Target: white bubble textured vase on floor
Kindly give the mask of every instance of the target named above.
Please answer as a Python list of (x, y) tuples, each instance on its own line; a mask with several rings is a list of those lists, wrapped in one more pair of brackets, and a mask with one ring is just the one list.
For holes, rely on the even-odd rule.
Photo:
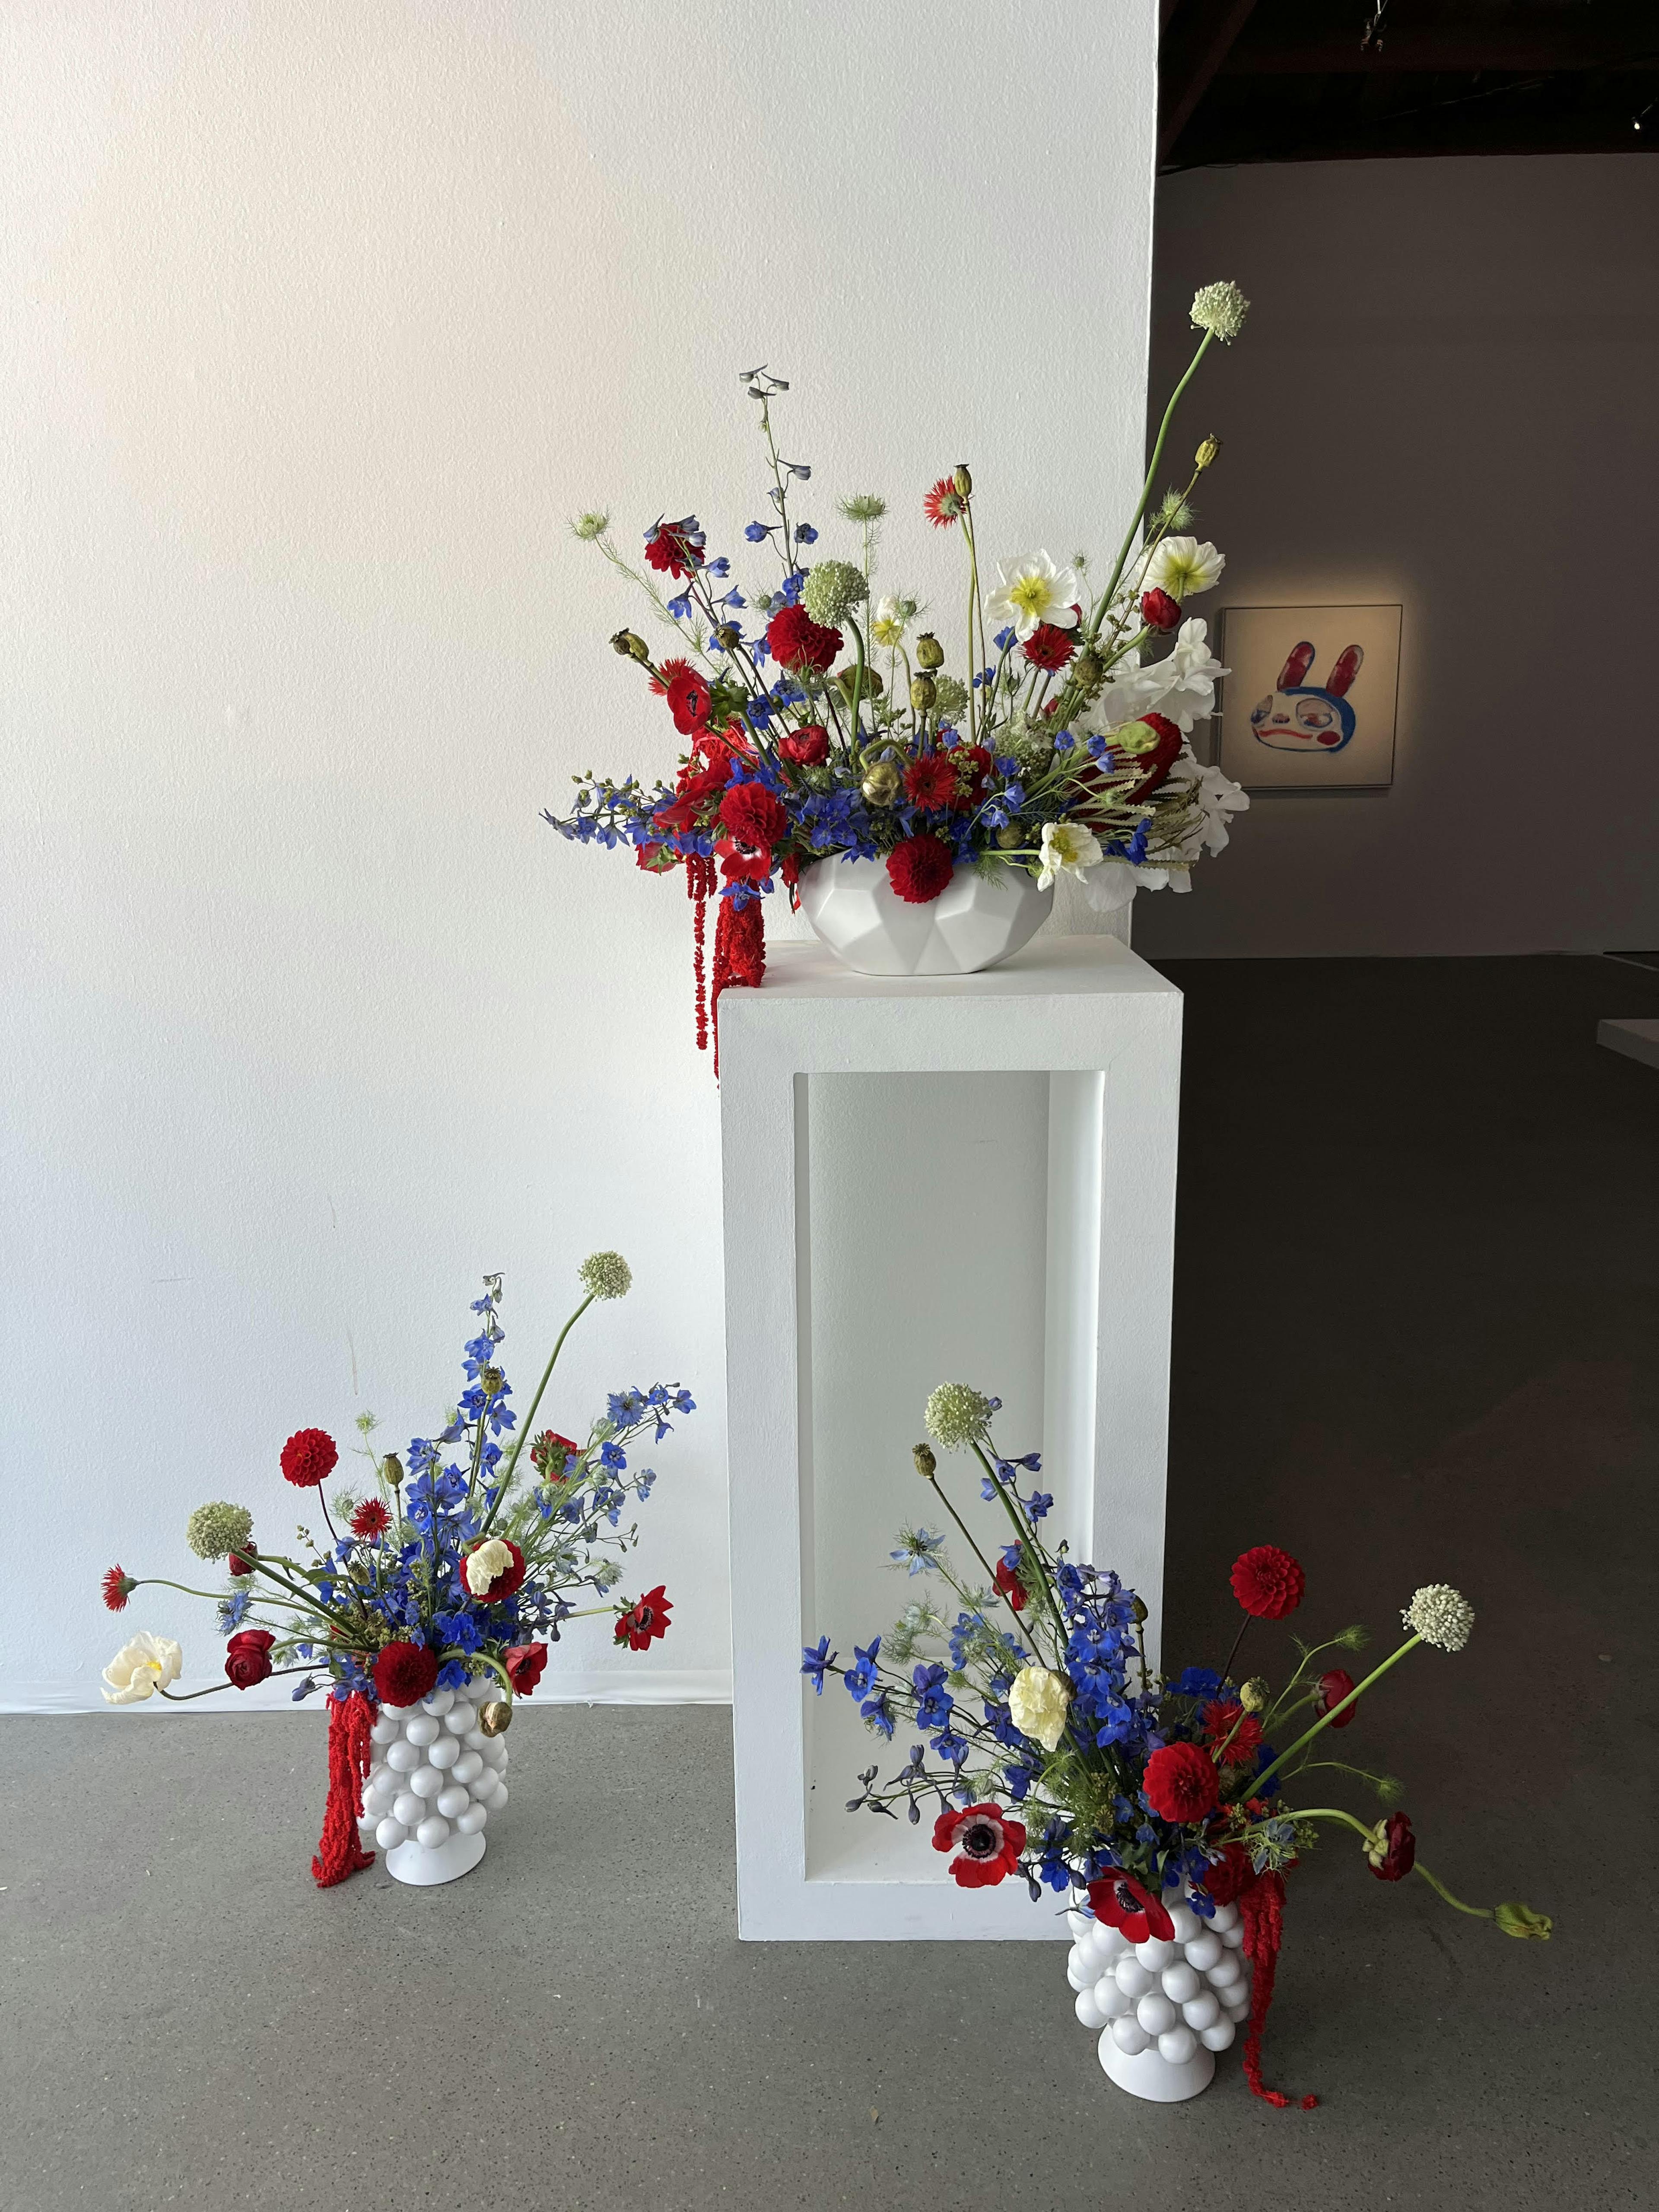
[(1039, 890), (1033, 878), (1021, 867), (958, 866), (939, 896), (920, 905), (902, 899), (892, 887), (884, 860), (825, 860), (802, 872), (799, 889), (801, 908), (815, 933), (845, 964), (860, 974), (897, 976), (967, 974), (993, 967), (1024, 946), (1048, 917), (1054, 905), (1054, 890)]
[(1251, 1972), (1243, 1955), (1243, 1928), (1237, 1905), (1218, 1905), (1212, 1919), (1200, 1918), (1184, 1900), (1170, 1908), (1173, 1937), (1131, 1945), (1121, 1932), (1076, 1909), (1067, 1915), (1074, 1941), (1066, 1965), (1079, 2022), (1098, 2035), (1098, 2060), (1110, 2079), (1130, 2094), (1151, 2101), (1176, 2102), (1200, 2094), (1212, 2080), (1216, 2054), (1230, 2048), (1249, 2012)]
[(507, 1747), (502, 1737), (488, 1735), (479, 1724), (482, 1706), (501, 1695), (494, 1676), (471, 1679), (459, 1691), (439, 1690), (409, 1709), (383, 1707), (373, 1728), (374, 1759), (365, 1788), (360, 1833), (364, 1848), (382, 1850), (386, 1869), (396, 1880), (415, 1886), (430, 1886), (455, 1879), (473, 1869), (485, 1855), (485, 1826), (507, 1805)]

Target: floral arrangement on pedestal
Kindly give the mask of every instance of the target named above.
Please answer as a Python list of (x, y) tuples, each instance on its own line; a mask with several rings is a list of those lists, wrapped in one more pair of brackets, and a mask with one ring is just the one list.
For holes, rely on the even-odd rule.
[[(1200, 341), (1165, 410), (1142, 492), (1104, 584), (1094, 586), (1082, 555), (1062, 565), (1039, 550), (981, 573), (975, 483), (965, 465), (941, 475), (922, 502), (933, 524), (959, 537), (965, 557), (965, 640), (956, 669), (912, 597), (872, 593), (883, 497), (863, 493), (839, 502), (858, 557), (811, 559), (819, 532), (791, 504), (811, 468), (780, 453), (771, 410), (787, 385), (762, 368), (744, 373), (770, 465), (769, 519), (751, 520), (744, 537), (779, 564), (776, 580), (740, 589), (695, 515), (657, 521), (646, 532), (642, 568), (623, 557), (599, 512), (572, 526), (640, 588), (678, 640), (665, 654), (627, 629), (611, 642), (647, 679), (687, 744), (672, 787), (582, 774), (573, 812), (544, 817), (569, 839), (631, 849), (647, 873), (682, 873), (696, 911), (697, 1042), (707, 1045), (714, 1002), (730, 983), (758, 983), (765, 968), (761, 897), (781, 884), (853, 965), (870, 964), (828, 921), (830, 893), (857, 880), (885, 919), (977, 896), (1002, 919), (879, 967), (884, 973), (988, 966), (1024, 943), (1047, 913), (1058, 876), (1075, 877), (1095, 907), (1113, 909), (1143, 888), (1185, 890), (1200, 854), (1221, 850), (1245, 794), (1194, 757), (1188, 736), (1224, 672), (1186, 605), (1217, 583), (1224, 557), (1191, 534), (1193, 491), (1219, 447), (1206, 436), (1184, 485), (1152, 501), (1175, 408), (1212, 343), (1237, 337), (1248, 303), (1224, 282), (1201, 289), (1191, 308)], [(703, 971), (705, 907), (719, 897), (712, 980)]]
[(613, 1595), (638, 1531), (623, 1513), (650, 1495), (655, 1474), (629, 1467), (629, 1448), (642, 1436), (659, 1443), (695, 1402), (678, 1384), (617, 1391), (583, 1442), (533, 1425), (566, 1337), (589, 1305), (626, 1295), (632, 1274), (619, 1253), (598, 1252), (578, 1270), (584, 1294), (556, 1340), (521, 1427), (501, 1361), (500, 1276), (487, 1276), (464, 1358), (465, 1389), (439, 1435), (413, 1439), (404, 1456), (374, 1448), (373, 1414), (358, 1418), (366, 1480), (324, 1496), (340, 1459), (335, 1440), (319, 1427), (298, 1430), (281, 1449), (281, 1474), (294, 1489), (314, 1494), (328, 1542), (300, 1527), (297, 1555), (255, 1541), (253, 1513), (240, 1503), (205, 1503), (189, 1516), (185, 1542), (200, 1560), (223, 1563), (229, 1586), (220, 1594), (112, 1566), (102, 1578), (105, 1605), (121, 1613), (136, 1590), (153, 1584), (216, 1600), (227, 1679), (206, 1690), (176, 1692), (183, 1656), (178, 1642), (140, 1631), (104, 1669), (104, 1698), (113, 1705), (195, 1698), (296, 1674), (295, 1701), (325, 1688), (329, 1700), (330, 1797), (313, 1875), (327, 1887), (371, 1863), (370, 1832), (400, 1879), (448, 1880), (483, 1856), (484, 1821), (505, 1802), (503, 1744), (515, 1697), (533, 1693), (565, 1621), (612, 1613), (616, 1643), (640, 1651), (666, 1634), (672, 1609), (661, 1584), (633, 1600)]
[[(931, 1445), (915, 1447), (915, 1468), (971, 1551), (978, 1571), (957, 1572), (940, 1532), (907, 1527), (890, 1557), (896, 1566), (952, 1594), (941, 1606), (928, 1589), (844, 1667), (825, 1636), (804, 1651), (802, 1671), (821, 1696), (826, 1674), (839, 1675), (870, 1730), (887, 1742), (902, 1725), (924, 1738), (885, 1784), (872, 1764), (848, 1808), (919, 1823), (935, 1807), (932, 1840), (957, 1884), (976, 1889), (1020, 1876), (1035, 1902), (1048, 1891), (1070, 1899), (1073, 1947), (1067, 1966), (1079, 2020), (1098, 2034), (1102, 2067), (1132, 2093), (1166, 2101), (1197, 2093), (1244, 2023), (1244, 2069), (1253, 2092), (1281, 2106), (1290, 2100), (1262, 2083), (1261, 2048), (1279, 1945), (1286, 1877), (1328, 1823), (1355, 1838), (1360, 1861), (1377, 1881), (1424, 1880), (1447, 1904), (1515, 1937), (1547, 1938), (1552, 1923), (1522, 1905), (1466, 1905), (1419, 1859), (1395, 1779), (1334, 1756), (1328, 1732), (1348, 1729), (1367, 1690), (1420, 1645), (1454, 1654), (1468, 1644), (1475, 1616), (1465, 1597), (1443, 1583), (1419, 1588), (1404, 1608), (1405, 1640), (1358, 1680), (1345, 1661), (1370, 1641), (1360, 1626), (1296, 1649), (1296, 1660), (1277, 1687), (1259, 1674), (1235, 1682), (1234, 1666), (1250, 1621), (1283, 1622), (1302, 1604), (1304, 1570), (1285, 1551), (1262, 1544), (1236, 1561), (1231, 1582), (1244, 1617), (1224, 1665), (1160, 1674), (1146, 1663), (1142, 1601), (1110, 1571), (1073, 1561), (1042, 1532), (1054, 1500), (1039, 1487), (1040, 1455), (1004, 1458), (990, 1433), (999, 1401), (963, 1383), (944, 1383), (927, 1400), (926, 1426), (937, 1444), (976, 1462), (981, 1494), (1006, 1515), (1011, 1540), (988, 1559), (947, 1496)], [(1379, 1802), (1376, 1818), (1299, 1800), (1314, 1770), (1367, 1785)]]

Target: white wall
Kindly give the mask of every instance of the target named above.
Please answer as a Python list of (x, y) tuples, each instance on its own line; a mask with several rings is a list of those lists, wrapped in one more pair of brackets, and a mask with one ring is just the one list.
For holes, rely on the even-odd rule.
[[(3, 959), (0, 1698), (41, 1705), (87, 1695), (118, 1635), (94, 1589), (103, 1566), (179, 1575), (187, 1510), (210, 1496), (245, 1499), (273, 1537), (294, 1517), (275, 1460), (289, 1431), (375, 1409), (393, 1439), (427, 1431), (451, 1394), (477, 1275), (501, 1268), (520, 1402), (586, 1250), (615, 1244), (635, 1267), (635, 1296), (584, 1323), (550, 1415), (569, 1429), (623, 1381), (684, 1379), (703, 1409), (664, 1450), (637, 1579), (667, 1578), (678, 1608), (671, 1639), (619, 1674), (601, 1622), (564, 1646), (565, 1687), (718, 1694), (727, 1664), (716, 1091), (692, 1045), (686, 903), (617, 860), (565, 846), (536, 819), (587, 765), (668, 767), (673, 732), (605, 642), (636, 610), (562, 519), (608, 501), (623, 536), (693, 507), (732, 549), (763, 495), (737, 369), (767, 359), (795, 385), (780, 415), (787, 451), (811, 458), (827, 550), (834, 493), (879, 487), (896, 501), (885, 576), (956, 602), (956, 573), (917, 505), (934, 474), (970, 458), (996, 546), (1105, 544), (1133, 477), (1144, 410), (1154, 6), (1064, 0), (1028, 38), (989, 5), (550, 5), (111, 0), (5, 13), (0, 87), (0, 502), (6, 647), (0, 657), (0, 914)], [(208, 1606), (147, 1591), (121, 1622), (181, 1635), (191, 1675), (217, 1671)]]
[(1249, 330), (1184, 412), (1177, 454), (1213, 426), (1226, 448), (1205, 490), (1200, 527), (1229, 554), (1221, 588), (1200, 605), (1404, 602), (1396, 781), (1388, 795), (1261, 796), (1190, 896), (1137, 899), (1134, 941), (1146, 954), (1431, 954), (1592, 951), (1659, 944), (1659, 722), (1650, 665), (1659, 545), (1648, 518), (1659, 458), (1659, 163), (1635, 155), (1290, 164), (1183, 173), (1158, 187), (1153, 393), (1186, 348), (1185, 309), (1195, 281), (1233, 275), (1255, 302)]

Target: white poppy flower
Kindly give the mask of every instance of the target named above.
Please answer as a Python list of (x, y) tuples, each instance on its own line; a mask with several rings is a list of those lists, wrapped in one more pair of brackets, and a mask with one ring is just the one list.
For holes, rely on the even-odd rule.
[(1213, 711), (1215, 681), (1230, 672), (1209, 651), (1206, 623), (1194, 617), (1182, 623), (1170, 653), (1162, 659), (1138, 666), (1124, 666), (1106, 683), (1093, 708), (1078, 726), (1103, 732), (1155, 711), (1164, 714), (1187, 733), (1194, 720)]
[(182, 1648), (177, 1642), (140, 1631), (126, 1644), (103, 1671), (104, 1698), (110, 1705), (125, 1705), (146, 1700), (158, 1689), (179, 1679), (182, 1664)]
[(482, 1597), (498, 1577), (507, 1572), (513, 1565), (513, 1554), (505, 1542), (498, 1539), (488, 1538), (465, 1557), (463, 1571), (467, 1587), (473, 1595)]
[(1040, 847), (1041, 871), (1036, 879), (1038, 890), (1048, 890), (1061, 872), (1083, 881), (1085, 871), (1100, 861), (1103, 855), (1099, 840), (1082, 824), (1074, 823), (1050, 823), (1042, 826)]
[(998, 585), (986, 602), (988, 618), (998, 626), (1011, 623), (1022, 642), (1029, 639), (1042, 623), (1068, 629), (1075, 627), (1079, 619), (1075, 606), (1082, 596), (1073, 568), (1058, 569), (1045, 550), (998, 567)]
[(1159, 589), (1180, 603), (1215, 586), (1225, 565), (1225, 559), (1208, 540), (1201, 544), (1191, 536), (1166, 537), (1153, 548), (1145, 565), (1141, 580), (1141, 590)]

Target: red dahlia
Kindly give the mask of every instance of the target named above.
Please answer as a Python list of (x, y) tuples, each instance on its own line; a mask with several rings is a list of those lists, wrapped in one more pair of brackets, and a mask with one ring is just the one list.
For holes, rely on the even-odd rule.
[(1152, 1939), (1169, 1941), (1173, 1936), (1173, 1921), (1160, 1899), (1126, 1872), (1116, 1871), (1087, 1885), (1090, 1904), (1099, 1921), (1119, 1930), (1132, 1946)]
[(902, 842), (887, 858), (886, 867), (892, 887), (900, 898), (910, 903), (927, 903), (939, 896), (951, 879), (955, 864), (950, 847), (932, 833), (921, 832)]
[(720, 823), (740, 842), (753, 848), (772, 849), (784, 838), (789, 827), (787, 813), (779, 799), (759, 782), (747, 782), (727, 787), (719, 809)]
[[(468, 1595), (482, 1604), (493, 1604), (502, 1601), (515, 1594), (525, 1580), (526, 1565), (522, 1551), (512, 1540), (501, 1537), (501, 1540), (512, 1556), (509, 1566), (495, 1577), (483, 1592), (474, 1591), (465, 1572), (465, 1560), (478, 1545), (471, 1545), (463, 1555), (463, 1584)], [(488, 1540), (480, 1537), (478, 1543)]]
[(827, 729), (822, 725), (807, 724), (780, 740), (776, 747), (777, 753), (783, 759), (799, 765), (821, 765), (827, 760), (829, 753), (829, 738)]
[(648, 566), (678, 578), (702, 566), (701, 531), (694, 516), (689, 516), (674, 524), (660, 522), (648, 533), (645, 557)]
[(1038, 625), (1022, 647), (1026, 660), (1039, 670), (1056, 672), (1067, 665), (1077, 650), (1077, 641), (1070, 631), (1043, 622)]
[(574, 1441), (550, 1430), (541, 1433), (532, 1443), (529, 1453), (532, 1464), (545, 1480), (563, 1480), (569, 1459), (580, 1456), (581, 1447)]
[(949, 1870), (959, 1887), (972, 1887), (994, 1886), (1018, 1869), (1019, 1856), (1026, 1843), (1027, 1828), (992, 1802), (947, 1811), (937, 1818), (933, 1838), (933, 1849), (942, 1853), (955, 1851)]
[(1384, 1842), (1380, 1850), (1368, 1844), (1366, 1856), (1372, 1872), (1379, 1879), (1390, 1881), (1401, 1881), (1412, 1870), (1415, 1862), (1415, 1840), (1409, 1815), (1401, 1811), (1389, 1814), (1384, 1825)]
[(1231, 1583), (1241, 1606), (1251, 1617), (1281, 1620), (1295, 1610), (1302, 1601), (1305, 1584), (1304, 1572), (1294, 1558), (1274, 1546), (1258, 1546), (1240, 1555), (1231, 1571)]
[(440, 1671), (437, 1655), (422, 1645), (407, 1641), (398, 1641), (386, 1644), (376, 1656), (373, 1669), (377, 1695), (383, 1705), (399, 1708), (414, 1705), (431, 1692)]
[(234, 1686), (243, 1691), (267, 1679), (272, 1673), (270, 1654), (275, 1641), (274, 1633), (263, 1630), (244, 1630), (232, 1636), (228, 1642), (225, 1673)]
[[(1339, 1668), (1328, 1670), (1319, 1678), (1314, 1699), (1314, 1709), (1317, 1716), (1322, 1717), (1350, 1695), (1355, 1686), (1353, 1679), (1346, 1670)], [(1357, 1704), (1349, 1705), (1329, 1723), (1334, 1729), (1346, 1727), (1354, 1719), (1358, 1709)]]
[(1151, 1753), (1143, 1775), (1143, 1791), (1155, 1812), (1173, 1825), (1186, 1826), (1204, 1819), (1218, 1802), (1218, 1784), (1215, 1762), (1209, 1753), (1194, 1743), (1168, 1745)]
[(1182, 608), (1164, 590), (1154, 588), (1144, 592), (1139, 602), (1142, 619), (1148, 628), (1162, 632), (1175, 630), (1182, 618)]
[(964, 511), (965, 502), (956, 489), (952, 477), (945, 476), (939, 479), (923, 498), (924, 514), (935, 526), (948, 527), (955, 524)]
[(671, 1622), (672, 1601), (666, 1600), (664, 1585), (658, 1585), (619, 1615), (614, 1633), (617, 1644), (627, 1643), (633, 1650), (647, 1650), (653, 1639), (663, 1638)]
[(1027, 1601), (1027, 1595), (1020, 1582), (1016, 1570), (1005, 1560), (1000, 1560), (994, 1574), (994, 1588), (1006, 1598), (1012, 1610), (1017, 1613), (1024, 1610)]
[(532, 1644), (506, 1648), (501, 1654), (502, 1662), (515, 1695), (527, 1696), (532, 1693), (545, 1668), (549, 1649), (545, 1644)]
[(951, 754), (935, 753), (912, 761), (904, 770), (904, 789), (912, 804), (927, 809), (941, 809), (951, 806), (957, 796), (957, 769)]
[(288, 1439), (281, 1452), (281, 1470), (287, 1481), (297, 1487), (319, 1487), (337, 1462), (338, 1449), (331, 1437), (319, 1428), (298, 1431)]
[(712, 690), (707, 680), (698, 672), (687, 667), (676, 674), (666, 686), (665, 694), (677, 730), (684, 734), (700, 733), (706, 728), (712, 706)]
[(350, 1528), (360, 1539), (370, 1540), (383, 1534), (391, 1524), (391, 1516), (385, 1504), (379, 1498), (370, 1498), (357, 1506), (350, 1517)]
[(1224, 1764), (1231, 1766), (1251, 1764), (1262, 1740), (1261, 1722), (1256, 1714), (1244, 1712), (1239, 1703), (1226, 1704), (1218, 1701), (1205, 1705), (1200, 1717), (1206, 1740), (1221, 1756)]
[(112, 1613), (125, 1609), (131, 1589), (137, 1586), (137, 1579), (126, 1576), (123, 1569), (118, 1565), (105, 1572), (101, 1583), (103, 1601), (106, 1607)]
[(827, 672), (842, 645), (842, 631), (817, 623), (800, 605), (786, 605), (770, 618), (766, 635), (768, 647), (774, 658), (787, 670)]

